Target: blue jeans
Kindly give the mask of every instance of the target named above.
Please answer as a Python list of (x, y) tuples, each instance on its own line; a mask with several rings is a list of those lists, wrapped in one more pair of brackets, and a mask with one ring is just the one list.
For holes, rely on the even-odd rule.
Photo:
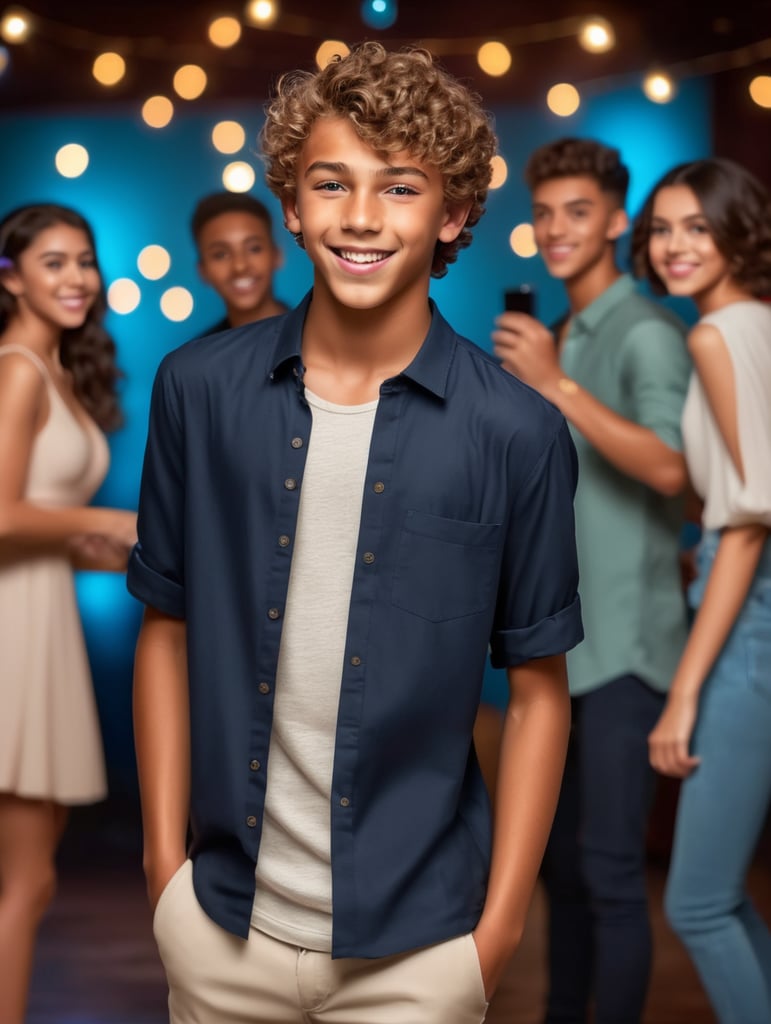
[[(666, 893), (667, 917), (689, 952), (721, 1024), (769, 1024), (771, 1020), (771, 934), (752, 905), (746, 890), (746, 875), (764, 822), (771, 793), (771, 541), (767, 541), (752, 587), (734, 627), (703, 687), (692, 749), (703, 761), (683, 785), (679, 802), (673, 851)], [(699, 577), (691, 587), (690, 600), (698, 608), (717, 548), (718, 535), (706, 533), (699, 550)]]
[(593, 998), (595, 1024), (640, 1024), (651, 964), (651, 935), (648, 914), (645, 863), (646, 826), (655, 778), (648, 760), (647, 737), (661, 713), (665, 698), (636, 676), (625, 675), (573, 700), (573, 724), (567, 762), (558, 807), (541, 871), (549, 902), (549, 988), (545, 1024), (585, 1024)]

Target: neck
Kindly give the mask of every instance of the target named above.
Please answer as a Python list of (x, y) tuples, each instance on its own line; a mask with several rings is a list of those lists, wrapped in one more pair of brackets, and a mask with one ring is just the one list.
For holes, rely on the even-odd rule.
[(739, 284), (730, 279), (725, 279), (707, 293), (693, 297), (700, 317), (707, 315), (733, 303), (753, 300), (754, 296)]
[(256, 309), (245, 310), (230, 308), (226, 308), (226, 316), (231, 327), (239, 327), (284, 312), (284, 307), (270, 294), (259, 305)]
[(342, 305), (329, 291), (322, 282), (317, 280), (303, 330), (302, 350), (308, 386), (321, 397), (344, 404), (357, 404), (375, 399), (384, 380), (394, 377), (410, 364), (422, 345), (430, 326), (431, 316), (426, 290), (409, 295), (402, 295), (375, 308), (357, 309)]
[(581, 274), (574, 278), (565, 282), (568, 299), (572, 314), (578, 314), (598, 298), (622, 276), (611, 254), (610, 258), (602, 260), (586, 270)]
[(36, 317), (30, 315), (23, 309), (19, 309), (10, 319), (5, 330), (2, 335), (2, 344), (23, 346), (34, 352), (41, 358), (55, 368), (61, 367), (60, 353), (61, 330), (57, 327)]

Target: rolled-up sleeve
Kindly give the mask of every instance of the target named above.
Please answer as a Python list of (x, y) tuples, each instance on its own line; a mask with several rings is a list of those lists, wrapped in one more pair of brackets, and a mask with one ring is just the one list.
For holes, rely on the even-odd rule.
[(579, 595), (573, 504), (578, 472), (576, 452), (566, 424), (563, 420), (517, 493), (508, 527), (496, 621), (491, 641), (491, 662), (496, 667), (512, 667), (533, 659), (565, 652), (583, 639)]
[(184, 521), (185, 495), (183, 465), (184, 442), (179, 400), (170, 371), (164, 362), (160, 367), (153, 386), (148, 435), (143, 466), (138, 516), (138, 541), (130, 557), (127, 576), (127, 588), (140, 601), (176, 618), (185, 618), (184, 557)]
[(639, 321), (629, 330), (624, 340), (624, 381), (634, 403), (634, 419), (642, 426), (652, 430), (671, 450), (682, 451), (681, 419), (691, 368), (683, 334), (673, 325), (659, 318)]

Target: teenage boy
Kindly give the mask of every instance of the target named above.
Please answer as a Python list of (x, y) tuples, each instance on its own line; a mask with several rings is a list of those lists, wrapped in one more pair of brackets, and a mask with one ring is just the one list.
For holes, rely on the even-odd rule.
[[(477, 99), (418, 50), (392, 53), (367, 42), (323, 70), (283, 78), (262, 132), (268, 182), (281, 200), (286, 224), (315, 266), (313, 291), (293, 313), (183, 346), (164, 360), (155, 385), (130, 588), (148, 606), (136, 652), (135, 725), (145, 833), (145, 865), (157, 939), (170, 984), (171, 1021), (363, 1024), (477, 1024), (518, 941), (555, 808), (568, 734), (569, 704), (563, 654), (581, 635), (572, 507), (576, 455), (564, 420), (556, 410), (447, 325), (428, 298), (430, 276), (444, 273), (482, 212), (496, 140)], [(471, 741), (488, 642), (497, 665), (508, 665), (511, 691), (492, 844), (487, 797)], [(193, 839), (186, 861), (188, 811)]]
[(191, 220), (191, 229), (198, 256), (198, 270), (202, 280), (214, 288), (225, 304), (226, 317), (201, 334), (207, 335), (286, 312), (287, 306), (276, 299), (273, 293), (273, 275), (282, 263), (282, 254), (273, 237), (271, 214), (263, 203), (247, 194), (223, 192), (206, 195), (196, 205)]
[(572, 741), (558, 810), (542, 871), (550, 902), (550, 986), (546, 1022), (585, 1022), (593, 994), (597, 1024), (634, 1024), (640, 1020), (650, 972), (651, 948), (645, 881), (645, 835), (653, 778), (648, 762), (647, 735), (657, 720), (685, 639), (686, 624), (677, 553), (682, 510), (679, 497), (686, 483), (679, 424), (690, 369), (680, 325), (667, 311), (637, 293), (630, 278), (616, 266), (615, 242), (628, 227), (624, 205), (630, 176), (617, 151), (593, 140), (568, 138), (543, 146), (532, 155), (526, 167), (536, 241), (549, 273), (564, 282), (570, 311), (555, 336), (534, 318), (518, 313), (501, 314), (492, 337), (502, 364), (547, 397), (568, 419), (578, 451), (580, 475), (576, 498), (576, 527), (586, 639), (567, 659), (573, 706)]

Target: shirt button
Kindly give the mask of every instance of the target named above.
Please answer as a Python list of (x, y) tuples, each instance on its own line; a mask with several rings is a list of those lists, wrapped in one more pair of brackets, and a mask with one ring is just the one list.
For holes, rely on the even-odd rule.
[(252, 828), (256, 827), (257, 823), (257, 818), (253, 815), (249, 815), (246, 819), (246, 823), (248, 827)]
[(299, 437), (294, 437), (291, 441), (291, 446), (295, 449), (299, 449), (303, 447), (303, 439)]
[(259, 771), (261, 765), (259, 760), (255, 759), (250, 761), (249, 767), (251, 771)]
[(373, 484), (373, 489), (375, 493), (380, 494), (384, 492), (385, 488), (385, 483), (378, 481)]
[(363, 560), (365, 564), (370, 564), (374, 563), (375, 559), (374, 553), (368, 551), (363, 554)]
[(350, 658), (350, 664), (356, 667), (361, 665), (362, 661), (361, 657), (355, 655)]
[(259, 692), (264, 695), (270, 693), (270, 686), (267, 682), (263, 681), (259, 683), (258, 688)]
[(279, 546), (286, 548), (285, 547), (289, 546), (290, 542), (290, 537), (287, 535), (281, 535), (278, 539)]
[(292, 491), (297, 488), (297, 481), (293, 478), (287, 478), (284, 482), (284, 486), (286, 490)]
[(272, 620), (277, 620), (280, 616), (280, 610), (277, 608), (270, 608), (268, 611), (268, 618)]
[(346, 797), (342, 797), (340, 801), (340, 805), (343, 807), (348, 807), (350, 804), (350, 800)]

